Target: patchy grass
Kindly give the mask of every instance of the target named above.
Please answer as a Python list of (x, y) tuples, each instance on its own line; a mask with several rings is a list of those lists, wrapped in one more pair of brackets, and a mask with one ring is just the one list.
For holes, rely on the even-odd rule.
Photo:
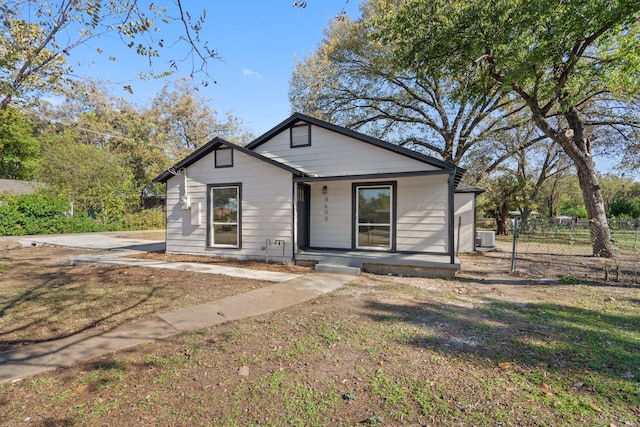
[(57, 248), (38, 247), (34, 248), (16, 248), (0, 251), (0, 298), (0, 351), (23, 345), (56, 339), (99, 328), (106, 330), (127, 322), (152, 316), (159, 312), (185, 307), (251, 290), (270, 284), (266, 282), (234, 278), (220, 275), (200, 274), (189, 272), (115, 266), (87, 265), (70, 265), (66, 258), (79, 252)]
[(236, 321), (150, 343), (0, 387), (1, 424), (64, 425), (186, 425), (255, 426), (397, 425), (640, 426), (640, 288), (632, 286), (610, 286), (600, 283), (532, 282), (511, 277), (452, 280), (437, 280), (363, 275), (347, 287), (308, 303), (263, 316)]

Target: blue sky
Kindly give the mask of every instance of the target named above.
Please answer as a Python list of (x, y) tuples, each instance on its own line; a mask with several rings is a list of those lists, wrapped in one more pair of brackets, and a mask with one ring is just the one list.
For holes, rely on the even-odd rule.
[[(359, 17), (358, 0), (308, 0), (305, 8), (293, 7), (293, 0), (259, 0), (198, 2), (194, 0), (183, 0), (183, 6), (196, 15), (206, 8), (207, 15), (201, 38), (208, 40), (209, 47), (219, 52), (222, 60), (213, 60), (209, 66), (209, 74), (218, 82), (200, 90), (210, 101), (210, 106), (220, 113), (230, 111), (244, 121), (249, 130), (257, 136), (265, 132), (289, 116), (291, 112), (288, 97), (289, 81), (296, 57), (300, 59), (313, 53), (323, 37), (323, 30), (343, 9), (353, 18)], [(90, 46), (105, 50), (101, 55), (85, 46), (75, 50), (69, 62), (74, 64), (75, 75), (98, 78), (115, 83), (109, 87), (115, 93), (123, 96), (132, 102), (143, 105), (161, 90), (165, 80), (140, 81), (137, 76), (137, 72), (148, 70), (145, 60), (129, 50), (118, 39), (116, 33), (91, 41)], [(165, 67), (165, 61), (182, 59), (184, 49), (172, 47), (158, 61), (159, 68)], [(173, 32), (179, 30), (178, 24), (161, 27), (162, 37), (168, 40), (176, 38)], [(178, 72), (168, 79), (173, 80), (188, 73), (191, 69), (188, 63), (182, 63)], [(125, 84), (131, 85), (134, 91), (133, 96), (119, 90)], [(118, 56), (118, 62), (109, 61), (108, 56)], [(170, 0), (163, 0), (155, 3), (169, 4)], [(201, 81), (204, 76), (198, 75), (195, 82)]]
[[(200, 89), (211, 107), (221, 114), (228, 111), (243, 120), (248, 130), (258, 137), (292, 114), (288, 99), (289, 82), (296, 58), (301, 59), (313, 53), (323, 38), (323, 30), (343, 10), (353, 19), (359, 17), (359, 0), (307, 0), (305, 8), (293, 7), (293, 0), (214, 0), (204, 4), (195, 0), (183, 0), (183, 6), (194, 15), (200, 14), (205, 7), (207, 16), (201, 38), (222, 57), (209, 63), (209, 73), (216, 82)], [(142, 81), (137, 76), (138, 72), (149, 70), (146, 60), (127, 48), (114, 32), (74, 50), (69, 60), (79, 77), (89, 76), (111, 82), (110, 90), (134, 103), (145, 106), (160, 90), (167, 80)], [(184, 46), (168, 48), (157, 61), (156, 68), (163, 69), (169, 60), (183, 58), (185, 54)], [(175, 22), (168, 26), (160, 26), (160, 38), (174, 41), (181, 27)], [(596, 159), (599, 171), (604, 172), (611, 170), (613, 159), (600, 157)], [(181, 63), (179, 71), (168, 79), (173, 80), (189, 74), (190, 64)], [(134, 91), (132, 95), (121, 90), (122, 85), (131, 85)], [(172, 0), (159, 0), (156, 4), (173, 5)], [(108, 56), (118, 56), (117, 62), (110, 61)], [(198, 75), (195, 82), (200, 82), (205, 76)], [(96, 52), (97, 47), (104, 49), (102, 55)]]

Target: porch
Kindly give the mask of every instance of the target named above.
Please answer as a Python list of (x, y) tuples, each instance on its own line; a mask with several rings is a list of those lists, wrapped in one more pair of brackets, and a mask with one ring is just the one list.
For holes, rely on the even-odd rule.
[(357, 275), (361, 271), (377, 274), (387, 274), (418, 277), (434, 277), (453, 278), (461, 266), (457, 258), (453, 264), (448, 254), (405, 253), (376, 251), (334, 250), (324, 250), (310, 249), (295, 253), (295, 263), (301, 265), (313, 265), (316, 270), (327, 271), (333, 267), (336, 272), (341, 272)]

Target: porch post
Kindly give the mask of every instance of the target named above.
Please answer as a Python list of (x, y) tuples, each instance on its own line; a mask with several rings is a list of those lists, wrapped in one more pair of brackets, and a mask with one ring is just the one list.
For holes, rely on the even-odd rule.
[(298, 212), (297, 211), (297, 183), (293, 180), (294, 176), (292, 174), (292, 180), (291, 217), (291, 234), (292, 256), (292, 263), (296, 265), (297, 242), (296, 238), (297, 224), (297, 220), (296, 222)]
[(454, 216), (455, 210), (454, 203), (455, 181), (455, 168), (449, 173), (448, 187), (449, 191), (448, 192), (448, 246), (450, 259), (450, 263), (453, 264), (455, 263), (455, 247), (454, 249), (455, 231)]

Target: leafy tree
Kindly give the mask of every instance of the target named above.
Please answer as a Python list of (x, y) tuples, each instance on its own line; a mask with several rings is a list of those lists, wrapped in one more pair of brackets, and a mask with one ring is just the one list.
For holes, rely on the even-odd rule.
[[(170, 7), (161, 6), (155, 3), (142, 4), (135, 0), (114, 0), (110, 2), (66, 0), (6, 0), (0, 6), (0, 108), (4, 108), (16, 97), (22, 97), (29, 93), (58, 88), (59, 81), (73, 70), (66, 57), (80, 45), (89, 46), (89, 42), (98, 42), (99, 38), (108, 34), (117, 34), (125, 45), (138, 54), (148, 59), (151, 69), (145, 77), (164, 77), (177, 68), (177, 61), (171, 58), (168, 70), (153, 70), (154, 60), (159, 57), (164, 46), (170, 44), (175, 52), (176, 45), (186, 44), (187, 51), (180, 53), (192, 59), (191, 73), (200, 72), (207, 74), (207, 61), (217, 56), (216, 52), (208, 48), (206, 42), (201, 43), (199, 33), (202, 29), (206, 11), (194, 18), (183, 8), (182, 1), (178, 0)], [(167, 25), (173, 22), (183, 29), (177, 40), (165, 40), (159, 36), (160, 25)], [(103, 53), (103, 49), (98, 46), (94, 48), (97, 53)], [(112, 54), (109, 59), (118, 60)], [(131, 90), (130, 85), (124, 88)]]
[(640, 182), (636, 182), (628, 178), (607, 174), (601, 178), (602, 191), (609, 216), (616, 217), (624, 216), (634, 218), (640, 217)]
[(640, 199), (640, 183), (628, 178), (611, 174), (605, 174), (600, 180), (602, 191), (606, 206), (609, 208), (614, 200), (623, 198), (626, 199)]
[(27, 180), (32, 179), (39, 162), (39, 142), (33, 135), (33, 127), (31, 121), (14, 108), (8, 108), (6, 109), (0, 109), (0, 178)]
[(72, 204), (74, 212), (89, 212), (105, 223), (119, 219), (126, 212), (134, 210), (138, 203), (138, 197), (136, 189), (133, 184), (133, 176), (130, 171), (123, 167), (118, 156), (94, 146), (75, 142), (68, 139), (70, 135), (62, 134), (49, 139), (43, 148), (43, 164), (40, 172), (42, 181), (51, 184), (59, 193), (67, 198)]
[(508, 234), (508, 229), (509, 211), (516, 208), (516, 203), (514, 195), (518, 193), (520, 184), (514, 175), (506, 173), (502, 173), (492, 177), (486, 178), (483, 182), (483, 186), (487, 191), (480, 196), (478, 203), (478, 209), (487, 213), (496, 220), (497, 229), (495, 234), (499, 235), (504, 235)]
[(621, 217), (640, 218), (640, 201), (623, 198), (619, 198), (614, 200), (610, 207), (609, 211), (611, 216), (617, 218)]
[[(375, 40), (391, 45), (395, 52), (395, 63), (399, 69), (414, 68), (426, 75), (437, 77), (445, 75), (468, 81), (463, 93), (478, 97), (485, 96), (498, 85), (503, 94), (526, 104), (532, 120), (544, 135), (560, 145), (575, 165), (589, 221), (594, 255), (612, 257), (614, 250), (606, 217), (606, 212), (592, 156), (592, 145), (636, 139), (640, 124), (633, 100), (640, 87), (640, 31), (639, 23), (640, 3), (635, 0), (576, 0), (569, 2), (550, 0), (529, 1), (443, 0), (384, 0), (386, 15), (374, 22)], [(606, 139), (611, 130), (617, 132), (616, 140)]]
[[(393, 64), (394, 46), (367, 37), (375, 20), (384, 13), (385, 1), (369, 0), (362, 5), (362, 18), (355, 22), (344, 16), (331, 23), (321, 44), (312, 55), (297, 63), (290, 82), (289, 98), (293, 109), (335, 123), (427, 152), (446, 161), (474, 169), (477, 176), (485, 174), (496, 167), (513, 153), (495, 149), (495, 138), (502, 132), (517, 127), (520, 123), (516, 120), (506, 121), (507, 117), (514, 116), (522, 107), (495, 89), (475, 98), (462, 93), (464, 80), (444, 75), (434, 76), (422, 73), (419, 67), (411, 65), (395, 68)], [(539, 135), (534, 135), (533, 140), (523, 142), (529, 145), (541, 139)]]
[(173, 160), (180, 159), (207, 142), (215, 135), (240, 144), (244, 144), (254, 138), (240, 119), (229, 112), (221, 116), (218, 112), (208, 106), (209, 101), (198, 90), (191, 81), (184, 79), (179, 79), (171, 84), (165, 85), (159, 94), (155, 96), (148, 114), (153, 121), (158, 144), (164, 147)]
[[(563, 173), (571, 168), (571, 163), (568, 158), (556, 144), (548, 140), (543, 140), (530, 147), (515, 149), (513, 157), (500, 169), (507, 169), (508, 165), (513, 165), (511, 172), (516, 178), (518, 182), (518, 190), (515, 195), (517, 207), (520, 211), (522, 221), (526, 228), (531, 212), (539, 206), (539, 197), (545, 182), (557, 175)], [(523, 147), (522, 140), (527, 141), (531, 139), (531, 133), (536, 133), (533, 125), (518, 128), (506, 134), (506, 139), (504, 143), (508, 145), (513, 144), (519, 147)]]
[[(541, 186), (538, 196), (538, 206), (543, 216), (550, 218), (560, 215), (564, 215), (586, 217), (586, 212), (579, 185), (577, 178), (573, 172), (568, 170), (564, 170), (555, 174)], [(584, 214), (576, 215), (573, 214), (584, 212)]]
[(240, 120), (228, 112), (223, 118), (207, 106), (207, 100), (203, 98), (190, 81), (182, 79), (173, 86), (167, 85), (154, 99), (150, 107), (139, 107), (122, 98), (112, 96), (101, 81), (87, 79), (73, 82), (73, 91), (79, 95), (68, 99), (61, 106), (41, 108), (41, 114), (45, 120), (38, 128), (38, 133), (43, 139), (52, 138), (59, 143), (66, 141), (94, 146), (114, 156), (122, 168), (132, 175), (132, 184), (141, 197), (164, 192), (150, 183), (152, 179), (172, 164), (209, 140), (211, 132), (231, 140), (243, 141), (251, 138)]
[(73, 82), (74, 91), (80, 95), (73, 98), (67, 98), (63, 104), (57, 107), (40, 108), (42, 120), (38, 127), (38, 134), (42, 139), (62, 144), (66, 141), (73, 144), (78, 143), (90, 145), (113, 155), (127, 172), (132, 174), (132, 186), (138, 190), (140, 198), (148, 195), (150, 181), (160, 172), (171, 164), (171, 159), (158, 136), (156, 121), (149, 109), (136, 107), (124, 99), (112, 96), (100, 81), (90, 80), (80, 80)]

